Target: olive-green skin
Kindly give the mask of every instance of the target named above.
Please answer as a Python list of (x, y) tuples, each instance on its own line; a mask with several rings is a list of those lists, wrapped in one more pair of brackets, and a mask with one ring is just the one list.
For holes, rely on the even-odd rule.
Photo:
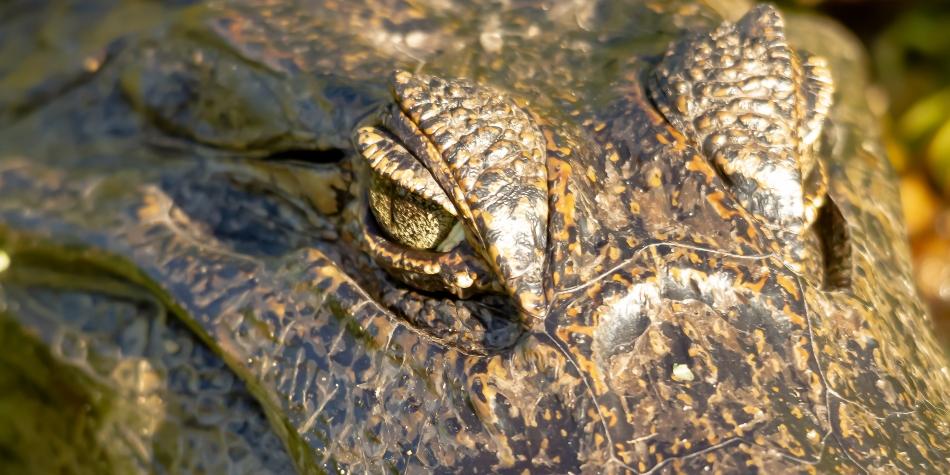
[[(417, 473), (950, 472), (950, 372), (911, 280), (909, 253), (894, 177), (878, 140), (876, 118), (867, 107), (863, 52), (851, 36), (822, 18), (786, 15), (784, 30), (795, 49), (825, 58), (836, 88), (815, 147), (823, 170), (813, 220), (774, 216), (755, 207), (754, 194), (782, 195), (783, 187), (742, 191), (675, 114), (676, 97), (662, 94), (696, 38), (744, 15), (752, 6), (738, 1), (432, 2), (304, 1), (26, 3), (0, 6), (0, 249), (10, 262), (0, 277), (0, 472)], [(444, 269), (471, 271), (471, 280), (434, 292), (457, 275), (425, 271), (375, 229), (367, 205), (368, 172), (359, 129), (387, 125), (386, 112), (402, 117), (403, 142), (423, 133), (436, 152), (424, 161), (466, 227), (466, 239), (452, 253), (411, 255)], [(510, 173), (465, 183), (448, 140), (464, 133), (452, 127), (430, 134), (426, 120), (441, 87), (497, 102), (498, 116), (473, 115), (474, 125), (520, 131), (510, 143)], [(505, 206), (486, 205), (507, 197), (499, 182), (519, 191)]]

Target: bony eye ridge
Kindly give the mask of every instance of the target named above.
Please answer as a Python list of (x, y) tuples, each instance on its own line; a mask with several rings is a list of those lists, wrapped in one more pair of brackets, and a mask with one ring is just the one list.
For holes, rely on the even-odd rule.
[[(523, 315), (539, 316), (545, 307), (543, 272), (547, 253), (548, 185), (546, 174), (546, 143), (540, 128), (514, 99), (501, 90), (481, 86), (462, 78), (452, 80), (395, 70), (392, 77), (393, 102), (382, 110), (375, 128), (357, 130), (353, 140), (370, 173), (361, 175), (366, 197), (362, 222), (362, 247), (391, 276), (416, 289), (443, 291), (459, 296), (493, 292), (510, 295)], [(369, 176), (376, 173), (375, 184)]]

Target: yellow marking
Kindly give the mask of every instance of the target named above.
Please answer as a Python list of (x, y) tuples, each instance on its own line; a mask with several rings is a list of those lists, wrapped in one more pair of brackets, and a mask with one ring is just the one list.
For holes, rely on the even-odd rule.
[(749, 226), (747, 229), (747, 236), (749, 237), (750, 241), (754, 241), (757, 235), (757, 230), (755, 226)]
[(763, 330), (759, 328), (753, 329), (753, 336), (757, 353), (761, 355), (764, 351), (765, 343), (765, 335)]
[(588, 166), (587, 171), (586, 169), (587, 177), (591, 182), (596, 182), (598, 181), (596, 171), (592, 166)]
[[(688, 252), (686, 255), (691, 263), (696, 264), (700, 264), (703, 262), (703, 258), (699, 254), (692, 252)], [(696, 271), (696, 275), (698, 273), (702, 280), (707, 280), (708, 276), (705, 272)]]
[(854, 430), (853, 420), (848, 412), (848, 407), (846, 404), (842, 404), (839, 413), (839, 427), (842, 435), (846, 438), (854, 438), (859, 440), (857, 441), (862, 441), (863, 439), (860, 435), (860, 433)]
[(795, 281), (786, 276), (787, 275), (778, 274), (776, 278), (777, 283), (785, 289), (793, 298), (798, 299), (799, 297), (798, 289)]
[(721, 413), (724, 421), (729, 424), (738, 429), (738, 425), (731, 410), (725, 408)]
[(683, 393), (679, 393), (676, 397), (682, 402), (687, 405), (691, 406), (694, 404), (694, 400), (687, 394)]
[(705, 182), (707, 185), (712, 183), (715, 176), (715, 172), (706, 160), (697, 154), (693, 154), (690, 159), (686, 164), (686, 169), (690, 171), (699, 172), (705, 176)]
[(623, 277), (623, 275), (619, 274), (614, 274), (611, 276), (611, 280), (618, 283), (622, 284), (627, 285), (631, 284), (631, 282)]
[(807, 363), (811, 356), (807, 350), (801, 346), (795, 346), (795, 350), (798, 355), (798, 359), (800, 363), (799, 367), (803, 368), (807, 366)]
[(564, 222), (564, 228), (560, 230), (554, 235), (555, 239), (564, 240), (568, 239), (567, 229), (573, 226), (575, 222), (574, 215), (575, 203), (575, 199), (572, 193), (568, 193), (566, 189), (572, 169), (570, 165), (560, 160), (554, 159), (548, 160), (548, 174), (549, 178), (552, 182), (551, 191), (557, 198), (555, 201), (555, 210), (561, 215)]
[(679, 112), (684, 115), (689, 115), (689, 106), (688, 99), (686, 95), (682, 95), (677, 97), (676, 102), (676, 107)]
[(662, 172), (657, 168), (653, 168), (649, 173), (647, 180), (648, 185), (652, 188), (659, 188), (662, 184)]
[(578, 366), (582, 371), (587, 373), (593, 386), (594, 393), (598, 395), (606, 394), (607, 390), (604, 384), (603, 378), (598, 368), (594, 362), (583, 355), (572, 349), (572, 353), (574, 356)]
[(608, 257), (612, 260), (617, 261), (620, 257), (620, 250), (616, 247), (611, 245), (608, 249)]
[(499, 461), (499, 465), (503, 467), (510, 467), (514, 465), (516, 461), (516, 459), (510, 446), (507, 437), (502, 434), (496, 434), (495, 438), (498, 443), (496, 455)]
[(791, 309), (788, 303), (784, 303), (783, 312), (790, 320), (793, 324), (800, 328), (806, 327), (806, 323), (803, 317)]
[(757, 294), (759, 294), (763, 288), (768, 279), (768, 274), (763, 274), (758, 281), (754, 282), (743, 282), (741, 287), (748, 289)]
[(140, 220), (145, 221), (161, 216), (164, 209), (159, 199), (151, 193), (144, 195), (142, 206), (138, 208), (137, 213)]
[(86, 71), (91, 73), (97, 71), (101, 67), (102, 63), (98, 58), (92, 57), (86, 57), (83, 61), (83, 67)]
[(720, 217), (727, 220), (738, 214), (737, 211), (727, 208), (722, 202), (725, 198), (725, 194), (721, 191), (717, 191), (707, 195), (707, 201), (712, 205), (714, 209)]

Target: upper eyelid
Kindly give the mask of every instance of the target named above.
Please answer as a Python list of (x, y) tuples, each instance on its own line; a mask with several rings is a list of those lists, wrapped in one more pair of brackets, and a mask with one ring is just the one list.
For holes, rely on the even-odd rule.
[(385, 177), (404, 189), (426, 200), (438, 205), (448, 213), (454, 216), (458, 215), (454, 206), (449, 198), (428, 170), (417, 160), (410, 153), (393, 135), (378, 127), (363, 127), (357, 131), (355, 140), (358, 153), (363, 157), (371, 170)]

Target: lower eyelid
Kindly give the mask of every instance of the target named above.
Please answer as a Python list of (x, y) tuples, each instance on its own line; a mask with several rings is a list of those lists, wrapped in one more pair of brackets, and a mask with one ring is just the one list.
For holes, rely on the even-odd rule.
[(370, 213), (368, 209), (363, 213), (363, 239), (370, 254), (378, 264), (396, 278), (425, 291), (449, 292), (463, 299), (480, 292), (501, 292), (501, 286), (492, 272), (480, 257), (472, 250), (464, 239), (450, 251), (444, 252), (411, 249), (390, 241), (380, 234), (376, 224), (371, 221)]

